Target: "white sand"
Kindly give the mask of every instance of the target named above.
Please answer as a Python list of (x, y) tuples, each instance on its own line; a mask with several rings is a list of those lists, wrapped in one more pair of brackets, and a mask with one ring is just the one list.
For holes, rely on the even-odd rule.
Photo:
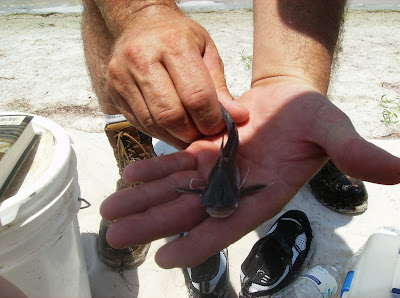
[[(153, 257), (156, 250), (165, 240), (154, 242), (151, 247), (148, 258), (138, 269), (124, 272), (126, 282), (117, 273), (110, 271), (98, 261), (95, 250), (93, 233), (97, 232), (100, 218), (98, 208), (102, 200), (113, 192), (118, 175), (111, 149), (103, 132), (104, 123), (91, 87), (84, 61), (80, 30), (80, 15), (51, 15), (45, 16), (20, 15), (16, 16), (0, 16), (0, 110), (28, 112), (48, 117), (63, 126), (70, 135), (78, 158), (79, 181), (83, 197), (92, 203), (92, 207), (78, 213), (93, 296), (186, 297), (186, 290), (180, 270), (161, 270), (154, 262)], [(343, 42), (329, 96), (336, 105), (347, 113), (362, 136), (400, 157), (399, 124), (385, 125), (382, 121), (385, 109), (379, 104), (383, 95), (392, 101), (385, 110), (394, 113), (400, 110), (396, 106), (400, 100), (400, 76), (398, 68), (400, 64), (400, 14), (396, 12), (351, 12), (347, 16), (343, 38)], [(400, 211), (399, 186), (383, 186), (366, 183), (369, 194), (369, 208), (364, 214), (352, 217), (335, 213), (320, 205), (311, 195), (309, 187), (305, 186), (285, 209), (300, 209), (307, 213), (312, 224), (317, 242), (317, 248), (309, 265), (321, 263), (345, 263), (352, 253), (359, 248), (376, 228), (382, 225), (399, 225), (398, 216)], [(225, 65), (228, 87), (236, 98), (249, 88), (251, 73), (244, 60), (252, 54), (252, 13), (246, 10), (228, 12), (192, 14), (192, 17), (208, 29), (217, 45)], [(265, 233), (276, 219), (274, 218), (230, 247), (230, 272), (232, 288), (231, 297), (237, 297), (240, 287), (239, 277), (240, 265), (256, 240)]]

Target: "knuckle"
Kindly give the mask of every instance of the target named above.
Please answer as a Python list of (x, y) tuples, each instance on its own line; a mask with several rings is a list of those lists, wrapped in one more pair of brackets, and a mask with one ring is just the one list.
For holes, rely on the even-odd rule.
[(183, 40), (183, 35), (181, 31), (173, 28), (174, 29), (169, 29), (163, 32), (161, 39), (164, 45), (165, 44), (168, 48), (172, 49), (179, 48), (184, 39)]
[(126, 61), (127, 64), (134, 67), (135, 69), (139, 70), (140, 73), (147, 73), (149, 68), (150, 62), (151, 59), (148, 56), (148, 51), (147, 51), (142, 47), (144, 46), (139, 45), (134, 42), (132, 42), (124, 48), (123, 53), (123, 57), (124, 57), (123, 61)]
[(113, 58), (109, 63), (108, 66), (108, 70), (107, 77), (108, 81), (118, 81), (120, 80), (122, 76), (122, 72), (121, 69), (118, 64)]
[(131, 63), (136, 64), (140, 64), (140, 63), (142, 60), (143, 52), (142, 54), (143, 49), (140, 46), (133, 42), (130, 43), (124, 47), (123, 52), (122, 51), (124, 58), (125, 58)]
[(184, 122), (185, 116), (184, 114), (179, 112), (174, 109), (166, 109), (157, 114), (155, 117), (156, 122), (161, 126), (167, 128), (171, 128), (176, 127)]
[(198, 110), (204, 107), (207, 103), (209, 98), (211, 98), (211, 93), (204, 89), (198, 89), (188, 93), (188, 95), (184, 96), (183, 101), (185, 102), (185, 106), (192, 110)]
[(157, 126), (154, 121), (151, 117), (147, 117), (149, 118), (142, 119), (141, 124), (142, 122), (142, 125), (146, 130), (147, 131), (151, 134), (153, 134), (157, 132)]
[(161, 36), (161, 43), (165, 52), (169, 54), (175, 56), (180, 56), (189, 54), (187, 53), (192, 53), (196, 49), (195, 44), (194, 36), (190, 36), (188, 32), (184, 32), (177, 29), (173, 28), (165, 31)]

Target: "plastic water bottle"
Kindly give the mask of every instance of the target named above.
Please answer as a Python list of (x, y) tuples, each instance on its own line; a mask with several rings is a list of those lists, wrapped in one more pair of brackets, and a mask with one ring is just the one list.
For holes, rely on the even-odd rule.
[(272, 295), (271, 298), (281, 298), (285, 297), (302, 298), (315, 298), (322, 297), (327, 298), (333, 296), (337, 291), (341, 284), (342, 268), (338, 265), (333, 266), (329, 265), (317, 265), (311, 269), (305, 274), (301, 276), (291, 284), (286, 287), (278, 292)]

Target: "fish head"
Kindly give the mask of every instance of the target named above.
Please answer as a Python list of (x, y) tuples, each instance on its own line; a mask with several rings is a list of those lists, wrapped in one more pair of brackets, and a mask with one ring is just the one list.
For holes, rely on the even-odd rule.
[(203, 196), (202, 203), (206, 210), (211, 216), (221, 218), (229, 216), (235, 210), (238, 205), (240, 195), (240, 191), (236, 183), (229, 183), (223, 179), (219, 179), (221, 180), (216, 180), (207, 187), (204, 192)]

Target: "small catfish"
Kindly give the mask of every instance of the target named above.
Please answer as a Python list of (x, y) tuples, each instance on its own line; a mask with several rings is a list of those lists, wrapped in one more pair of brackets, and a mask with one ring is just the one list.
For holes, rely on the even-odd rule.
[(251, 193), (259, 191), (267, 187), (267, 185), (254, 185), (241, 190), (239, 171), (237, 165), (237, 154), (239, 142), (238, 130), (235, 122), (225, 108), (221, 105), (222, 114), (227, 127), (228, 135), (228, 139), (224, 148), (223, 145), (224, 141), (222, 138), (222, 143), (220, 149), (220, 155), (218, 161), (212, 169), (210, 173), (204, 190), (194, 189), (186, 189), (178, 188), (177, 190), (181, 192), (188, 192), (200, 195), (202, 198), (202, 203), (206, 210), (211, 216), (221, 218), (229, 216), (235, 209), (238, 205), (238, 201), (240, 197)]

